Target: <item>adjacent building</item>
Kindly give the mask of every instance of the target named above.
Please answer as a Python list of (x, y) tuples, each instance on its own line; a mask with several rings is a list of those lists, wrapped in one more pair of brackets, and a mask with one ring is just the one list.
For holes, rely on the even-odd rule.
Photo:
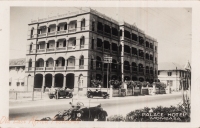
[[(157, 81), (157, 74), (158, 66), (157, 62), (158, 56), (158, 44), (155, 39), (147, 35), (141, 30), (135, 26), (129, 24), (125, 22), (119, 22), (104, 15), (92, 9), (87, 8), (87, 9), (77, 11), (62, 15), (35, 20), (32, 20), (28, 27), (29, 28), (28, 35), (26, 58), (26, 77), (27, 81), (26, 85), (29, 89), (33, 88), (33, 82), (35, 88), (49, 87), (74, 88), (75, 93), (81, 90), (86, 91), (87, 87), (91, 87), (90, 82), (93, 79), (101, 80), (105, 89), (107, 86), (107, 70), (109, 66), (109, 70), (108, 79), (116, 79), (124, 81), (124, 80), (145, 81), (145, 80), (150, 82)], [(106, 55), (112, 57), (112, 63), (109, 65), (103, 62)]]
[(163, 63), (159, 64), (158, 77), (159, 81), (165, 83), (171, 87), (172, 91), (178, 91), (182, 89), (182, 86), (184, 86), (188, 85), (188, 78), (190, 81), (191, 75), (191, 73), (187, 71), (184, 67), (179, 65), (180, 64), (172, 63), (164, 63), (162, 64)]
[(12, 91), (26, 91), (27, 89), (27, 87), (25, 85), (25, 69), (26, 59), (24, 58), (21, 58), (17, 59), (11, 59), (9, 62), (9, 90)]

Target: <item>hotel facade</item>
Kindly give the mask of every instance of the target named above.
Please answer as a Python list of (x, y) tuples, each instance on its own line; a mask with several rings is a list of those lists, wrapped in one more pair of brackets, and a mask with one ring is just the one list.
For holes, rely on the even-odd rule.
[[(91, 85), (91, 80), (95, 79), (103, 82), (103, 88), (107, 88), (107, 68), (109, 67), (109, 72), (108, 79), (122, 80), (147, 81), (152, 82), (158, 80), (157, 73), (158, 65), (157, 63), (158, 55), (157, 51), (158, 47), (157, 41), (151, 37), (147, 35), (141, 30), (135, 26), (129, 24), (125, 22), (118, 22), (92, 9), (79, 10), (79, 11), (47, 18), (35, 20), (32, 20), (30, 24), (28, 24), (28, 35), (26, 57), (26, 66), (25, 70), (26, 78), (26, 84), (29, 89), (33, 88), (34, 83), (34, 88), (51, 87), (57, 87), (74, 89), (74, 93), (80, 90), (86, 91)], [(104, 61), (105, 56), (112, 57), (112, 63), (108, 65)]]

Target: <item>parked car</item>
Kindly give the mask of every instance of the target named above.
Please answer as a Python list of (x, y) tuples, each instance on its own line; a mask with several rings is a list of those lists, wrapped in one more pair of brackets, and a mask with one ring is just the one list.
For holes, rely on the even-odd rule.
[(72, 91), (73, 93), (73, 89), (69, 89), (57, 88), (51, 88), (51, 89), (48, 95), (49, 95), (50, 100), (51, 99), (56, 98), (54, 99), (59, 99), (61, 97), (66, 98), (67, 97), (72, 98), (73, 96)]
[(93, 91), (89, 90), (87, 93), (87, 97), (89, 98), (98, 97), (103, 97), (105, 99), (109, 98), (109, 94), (107, 92), (103, 92), (97, 89), (95, 90), (97, 91)]

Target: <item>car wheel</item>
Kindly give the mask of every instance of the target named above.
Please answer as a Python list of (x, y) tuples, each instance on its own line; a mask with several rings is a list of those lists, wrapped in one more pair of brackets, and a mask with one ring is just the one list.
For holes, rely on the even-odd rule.
[(89, 95), (89, 98), (93, 98), (93, 95)]
[(53, 96), (48, 97), (51, 99), (53, 99)]
[(102, 97), (105, 99), (108, 97), (104, 96)]

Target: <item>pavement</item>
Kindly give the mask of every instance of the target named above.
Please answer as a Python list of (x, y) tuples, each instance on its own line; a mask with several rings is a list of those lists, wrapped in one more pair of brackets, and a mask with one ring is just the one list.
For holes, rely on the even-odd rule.
[(98, 98), (100, 97), (95, 97), (91, 99), (90, 99), (86, 97), (74, 97), (70, 99), (69, 98), (63, 99), (50, 99), (46, 96), (42, 98), (44, 99), (39, 98), (35, 99), (34, 100), (33, 102), (31, 98), (27, 99), (9, 100), (9, 107), (10, 109), (21, 108), (25, 107), (24, 108), (36, 106), (41, 106), (58, 105), (69, 104), (69, 102), (75, 103), (79, 101), (80, 102), (84, 103), (87, 107), (89, 103), (90, 105), (94, 104), (95, 105), (101, 103), (108, 103), (112, 101), (116, 101), (118, 102), (126, 100), (137, 99), (137, 100), (144, 99), (144, 97), (148, 98), (148, 99), (152, 97), (166, 97), (174, 95), (181, 95), (181, 92), (173, 92), (170, 94), (162, 94), (138, 96), (134, 96), (118, 97), (113, 97), (108, 99)]

